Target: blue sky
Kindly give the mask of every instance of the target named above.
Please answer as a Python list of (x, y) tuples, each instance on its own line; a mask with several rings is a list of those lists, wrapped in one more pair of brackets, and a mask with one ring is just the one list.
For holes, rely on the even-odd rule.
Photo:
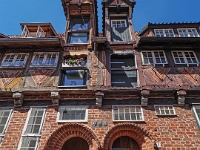
[[(0, 6), (0, 33), (7, 35), (17, 35), (21, 34), (21, 29), (19, 23), (22, 22), (50, 22), (58, 33), (63, 33), (65, 29), (66, 22), (61, 2), (61, 0), (6, 0), (2, 0)], [(136, 0), (136, 4), (133, 15), (133, 20), (135, 31), (139, 31), (149, 22), (155, 23), (180, 22), (189, 22), (200, 21), (200, 0)], [(99, 31), (101, 31), (102, 23), (102, 11), (101, 0), (98, 0), (98, 5), (99, 27)]]

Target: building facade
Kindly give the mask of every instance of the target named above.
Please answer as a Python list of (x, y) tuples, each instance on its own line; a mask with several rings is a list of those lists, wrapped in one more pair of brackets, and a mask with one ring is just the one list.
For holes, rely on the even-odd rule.
[(132, 16), (133, 10), (136, 3), (134, 0), (106, 0), (102, 1), (103, 11), (103, 33), (98, 33), (97, 0), (62, 0), (62, 4), (66, 18), (66, 29), (64, 34), (58, 34), (50, 23), (21, 23), (22, 34), (18, 36), (7, 36), (0, 33), (0, 150), (7, 150), (200, 150), (200, 70), (199, 66), (200, 56), (200, 22), (188, 23), (180, 23), (158, 24), (148, 23), (138, 34), (134, 30)]

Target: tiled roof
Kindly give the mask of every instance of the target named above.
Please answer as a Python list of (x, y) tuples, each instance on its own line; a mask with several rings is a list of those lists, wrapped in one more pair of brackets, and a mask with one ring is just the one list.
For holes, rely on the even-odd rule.
[(199, 24), (200, 26), (200, 21), (198, 22), (175, 22), (163, 23), (165, 22), (161, 23), (154, 23), (148, 22), (146, 26), (140, 31), (139, 31), (138, 35), (140, 35), (145, 31), (152, 26), (157, 26), (164, 25), (168, 26), (169, 25), (186, 25)]

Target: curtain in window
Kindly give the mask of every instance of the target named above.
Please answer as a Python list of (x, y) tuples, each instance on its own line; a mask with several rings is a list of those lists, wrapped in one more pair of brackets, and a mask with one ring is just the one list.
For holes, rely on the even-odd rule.
[(123, 42), (131, 41), (130, 32), (128, 27), (114, 28), (115, 27), (111, 28), (111, 33), (112, 41), (125, 41)]

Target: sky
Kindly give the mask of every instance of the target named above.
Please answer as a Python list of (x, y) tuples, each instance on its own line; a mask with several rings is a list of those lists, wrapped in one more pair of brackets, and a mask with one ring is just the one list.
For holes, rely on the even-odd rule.
[[(19, 24), (22, 22), (50, 22), (54, 27), (57, 33), (64, 33), (66, 24), (66, 20), (64, 14), (63, 8), (60, 0), (1, 0), (0, 7), (0, 33), (7, 35), (20, 35), (22, 31)], [(154, 23), (158, 23), (183, 22), (200, 22), (200, 0), (136, 0), (136, 3), (133, 14), (133, 23), (135, 31), (139, 31), (143, 29), (148, 22)], [(98, 0), (98, 18), (99, 32), (102, 32), (102, 11), (101, 0)]]

